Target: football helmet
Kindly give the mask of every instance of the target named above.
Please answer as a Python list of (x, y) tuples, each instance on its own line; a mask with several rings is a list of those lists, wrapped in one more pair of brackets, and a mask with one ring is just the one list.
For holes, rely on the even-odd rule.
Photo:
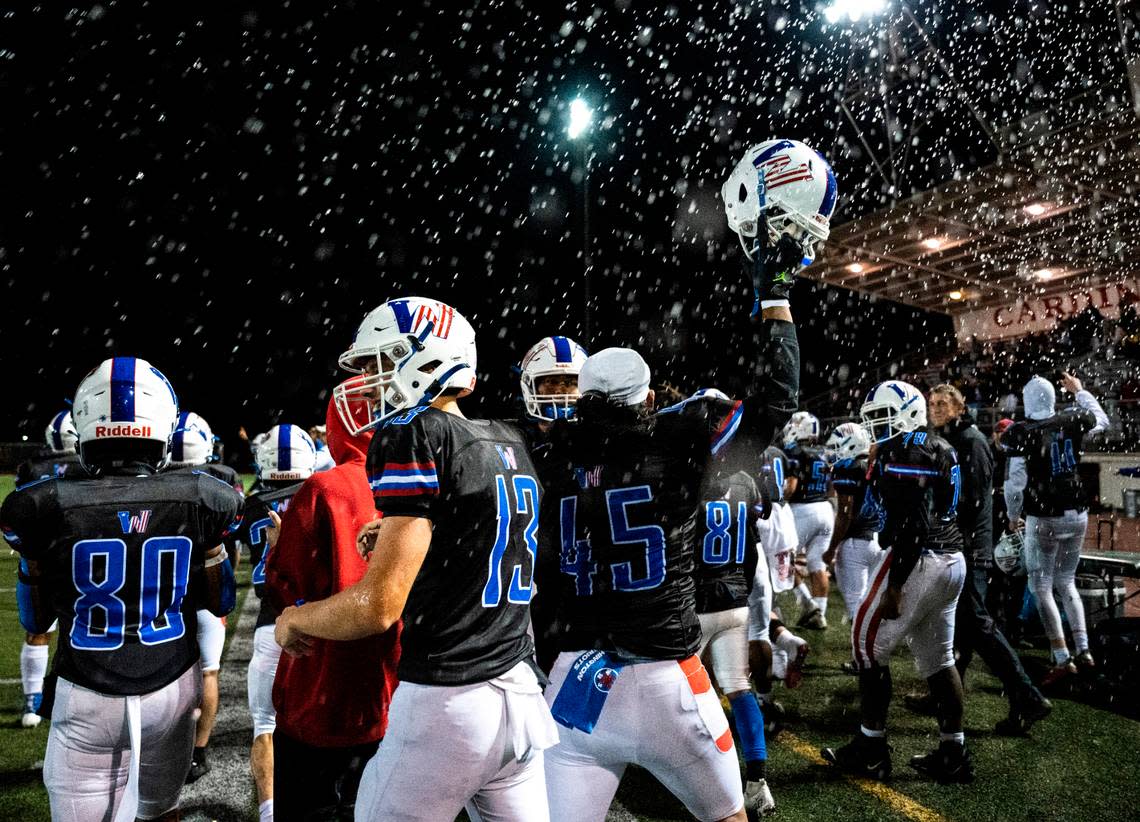
[(801, 443), (811, 443), (819, 439), (820, 431), (820, 422), (816, 416), (806, 411), (801, 411), (793, 414), (791, 418), (782, 431), (782, 442), (789, 448)]
[(832, 463), (867, 455), (870, 449), (871, 441), (866, 429), (858, 423), (852, 422), (846, 422), (837, 426), (829, 436), (824, 447), (825, 458)]
[(145, 360), (133, 357), (114, 357), (101, 363), (82, 380), (77, 390), (72, 408), (72, 415), (77, 433), (80, 458), (84, 465), (96, 465), (106, 461), (139, 460), (157, 467), (165, 463), (168, 455), (169, 442), (179, 418), (177, 399), (173, 387), (164, 375)]
[(1011, 576), (1020, 576), (1026, 573), (1023, 554), (1024, 538), (1020, 532), (1005, 533), (994, 547), (993, 555), (995, 564), (1004, 573)]
[(714, 388), (700, 388), (688, 399), (695, 400), (705, 398), (712, 398), (724, 401), (731, 401), (730, 397), (721, 390)]
[(805, 266), (815, 258), (815, 244), (828, 240), (831, 217), (836, 207), (838, 191), (836, 177), (826, 160), (817, 152), (801, 142), (787, 139), (775, 139), (750, 147), (722, 186), (721, 192), (728, 225), (738, 236), (747, 256), (752, 259), (752, 243), (744, 239), (757, 237), (758, 226), (763, 218), (770, 242), (775, 243), (781, 234), (788, 233), (800, 241)]
[(171, 437), (170, 450), (170, 465), (177, 466), (203, 465), (215, 461), (215, 438), (209, 425), (201, 416), (193, 412), (184, 411), (180, 413), (176, 427)]
[(898, 434), (915, 430), (927, 423), (926, 399), (916, 387), (904, 382), (891, 380), (879, 383), (869, 391), (861, 408), (861, 421), (872, 441), (880, 443)]
[(255, 460), (259, 478), (267, 481), (302, 480), (313, 475), (316, 462), (316, 448), (308, 433), (299, 425), (281, 424), (271, 428), (263, 442), (259, 445), (255, 454)]
[[(470, 394), (476, 383), (476, 345), (474, 329), (460, 313), (444, 303), (417, 297), (390, 299), (366, 315), (350, 348), (340, 356), (339, 363), (345, 370), (359, 374), (334, 388), (333, 397), (341, 420), (352, 437), (381, 423), (402, 410), (430, 404), (447, 389), (460, 389), (459, 397)], [(371, 404), (373, 418), (362, 427), (351, 411), (353, 398), (366, 398)]]
[(569, 418), (573, 416), (579, 394), (576, 388), (572, 393), (554, 394), (539, 394), (538, 383), (543, 377), (570, 376), (577, 377), (588, 356), (587, 352), (578, 344), (565, 336), (551, 336), (541, 340), (529, 349), (522, 360), (520, 377), (521, 389), (527, 416), (544, 421)]
[(64, 410), (56, 414), (46, 428), (45, 433), (46, 444), (53, 454), (75, 453), (78, 437), (70, 410)]

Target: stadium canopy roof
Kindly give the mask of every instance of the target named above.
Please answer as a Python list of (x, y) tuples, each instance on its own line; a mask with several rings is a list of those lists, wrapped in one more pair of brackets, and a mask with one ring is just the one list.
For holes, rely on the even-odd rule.
[(1117, 281), (1140, 271), (1140, 93), (1136, 93), (1137, 109), (1122, 107), (1110, 111), (1096, 94), (1070, 100), (1010, 125), (995, 135), (1001, 150), (997, 162), (834, 228), (821, 258), (803, 273), (809, 278), (924, 309), (953, 316), (1018, 300), (1082, 291), (1095, 284)]

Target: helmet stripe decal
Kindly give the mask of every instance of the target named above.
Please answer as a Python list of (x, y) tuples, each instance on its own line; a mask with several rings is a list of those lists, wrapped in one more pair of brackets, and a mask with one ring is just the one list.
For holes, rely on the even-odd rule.
[(52, 434), (53, 450), (58, 452), (64, 450), (62, 434), (62, 424), (68, 412), (64, 411), (57, 414), (52, 423)]
[(134, 357), (114, 357), (112, 362), (110, 406), (111, 405), (111, 422), (133, 422), (135, 418), (135, 383), (136, 361)]
[(278, 450), (277, 467), (277, 471), (288, 471), (292, 470), (291, 461), (291, 434), (292, 424), (279, 425), (278, 434), (277, 452)]
[(555, 336), (551, 338), (553, 342), (555, 350), (556, 362), (561, 363), (568, 363), (572, 362), (572, 353), (569, 341), (566, 337), (560, 336)]
[(174, 462), (181, 462), (185, 461), (184, 452), (184, 440), (190, 411), (180, 413), (177, 425), (171, 439), (171, 460)]
[(767, 161), (779, 151), (794, 147), (794, 144), (788, 140), (780, 140), (759, 154), (753, 161), (754, 166), (759, 167)]
[(837, 194), (837, 182), (830, 165), (819, 155), (824, 164), (826, 175), (826, 185), (823, 200), (819, 209), (821, 215), (829, 218), (833, 212), (836, 204)]
[(906, 395), (903, 389), (899, 387), (898, 383), (892, 382), (888, 382), (887, 387), (894, 391), (898, 394), (900, 398), (905, 399)]

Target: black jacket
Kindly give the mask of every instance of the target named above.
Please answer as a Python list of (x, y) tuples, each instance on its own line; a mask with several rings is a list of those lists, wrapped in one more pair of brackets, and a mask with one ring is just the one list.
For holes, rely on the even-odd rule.
[(993, 486), (994, 460), (987, 437), (976, 427), (967, 413), (937, 430), (956, 450), (961, 468), (961, 490), (957, 513), (957, 519), (964, 543), (964, 553), (968, 561), (986, 565), (992, 563), (993, 535)]

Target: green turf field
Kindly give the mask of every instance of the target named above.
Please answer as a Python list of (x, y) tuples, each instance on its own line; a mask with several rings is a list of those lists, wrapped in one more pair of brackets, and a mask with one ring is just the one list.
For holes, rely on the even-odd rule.
[[(979, 775), (975, 785), (944, 787), (919, 779), (905, 764), (908, 758), (936, 745), (935, 720), (912, 714), (900, 705), (902, 695), (920, 686), (906, 650), (897, 655), (894, 664), (895, 700), (890, 722), (895, 772), (888, 791), (838, 777), (816, 761), (813, 752), (822, 745), (845, 742), (858, 726), (857, 680), (840, 672), (839, 665), (849, 656), (848, 631), (841, 623), (842, 604), (834, 591), (829, 615), (834, 625), (826, 632), (804, 631), (813, 648), (803, 686), (797, 691), (776, 691), (788, 714), (788, 732), (769, 743), (770, 781), (778, 806), (776, 819), (791, 822), (814, 820), (1018, 820), (1094, 820), (1100, 822), (1135, 819), (1140, 801), (1140, 723), (1067, 699), (1055, 699), (1054, 715), (1034, 729), (1030, 739), (1006, 739), (992, 734), (993, 723), (1005, 715), (1006, 705), (995, 680), (976, 663), (967, 683), (966, 730)], [(29, 731), (19, 727), (21, 698), (17, 658), (23, 634), (18, 624), (14, 592), (15, 558), (0, 547), (0, 820), (48, 820), (47, 800), (38, 768), (47, 738), (47, 723)], [(610, 819), (683, 820), (690, 817), (645, 771), (628, 769)], [(248, 588), (248, 563), (239, 574), (239, 608)], [(1027, 667), (1044, 665), (1044, 653), (1034, 651), (1026, 656)], [(0, 499), (12, 487), (11, 476), (0, 476)], [(794, 614), (790, 597), (781, 604)]]

